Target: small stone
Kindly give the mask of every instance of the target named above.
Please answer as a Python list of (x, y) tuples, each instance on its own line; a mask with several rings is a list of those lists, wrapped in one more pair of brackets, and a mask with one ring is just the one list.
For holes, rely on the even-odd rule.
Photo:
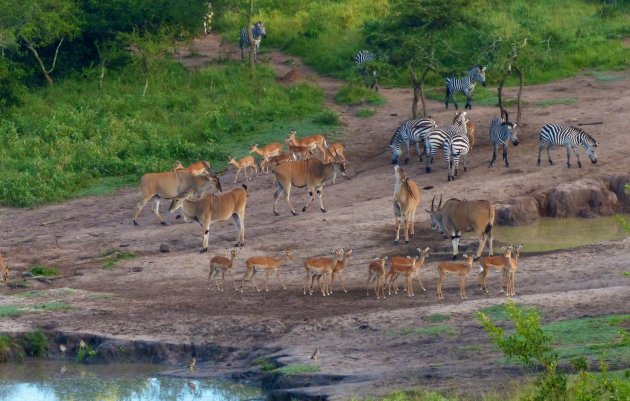
[(43, 283), (48, 284), (52, 284), (52, 281), (49, 279), (45, 277), (40, 277), (42, 276), (38, 277), (35, 279)]
[(22, 272), (22, 277), (32, 277), (34, 276), (31, 272), (27, 271)]
[(166, 244), (161, 244), (159, 248), (160, 252), (165, 253), (171, 252), (170, 251), (170, 247)]
[(131, 268), (132, 272), (141, 272), (143, 271), (143, 267), (137, 266), (135, 266)]

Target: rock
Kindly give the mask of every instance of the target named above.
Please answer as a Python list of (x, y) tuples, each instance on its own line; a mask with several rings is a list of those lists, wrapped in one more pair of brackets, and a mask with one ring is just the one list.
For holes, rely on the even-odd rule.
[(613, 175), (608, 178), (608, 186), (610, 190), (616, 194), (620, 202), (623, 211), (630, 211), (630, 191), (625, 190), (625, 186), (630, 183), (630, 175)]
[(170, 247), (166, 244), (160, 244), (159, 250), (163, 253), (167, 253), (170, 252)]
[(143, 271), (143, 267), (139, 266), (135, 266), (131, 268), (132, 272), (141, 272)]
[(36, 277), (36, 280), (46, 284), (52, 284), (52, 281), (49, 279), (43, 276), (39, 276), (41, 277)]
[(22, 277), (32, 277), (34, 276), (31, 272), (27, 271), (25, 271), (21, 273)]
[(496, 207), (495, 224), (505, 226), (518, 226), (531, 224), (538, 219), (540, 215), (538, 203), (535, 198), (528, 196), (515, 198), (510, 200), (508, 204)]
[(606, 186), (603, 181), (592, 179), (583, 179), (576, 181), (559, 185), (546, 194), (543, 194), (537, 197), (540, 208), (541, 215), (552, 217), (590, 217), (598, 215), (611, 215), (614, 213), (619, 201), (617, 195), (609, 190)]

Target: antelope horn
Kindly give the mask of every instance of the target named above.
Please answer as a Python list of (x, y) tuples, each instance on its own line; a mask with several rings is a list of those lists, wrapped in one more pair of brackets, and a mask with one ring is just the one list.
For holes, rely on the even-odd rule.
[(340, 163), (337, 157), (336, 153), (336, 151), (334, 155), (330, 150), (328, 146), (324, 146), (324, 147), (327, 151), (333, 158), (334, 161), (338, 163)]
[(436, 196), (434, 196), (432, 200), (431, 206), (431, 210), (433, 213), (434, 209), (434, 203)]
[(438, 207), (438, 211), (441, 207), (442, 201), (442, 196), (441, 194), (439, 203)]
[(217, 176), (206, 162), (206, 161), (201, 160), (203, 165), (210, 174), (215, 177)]

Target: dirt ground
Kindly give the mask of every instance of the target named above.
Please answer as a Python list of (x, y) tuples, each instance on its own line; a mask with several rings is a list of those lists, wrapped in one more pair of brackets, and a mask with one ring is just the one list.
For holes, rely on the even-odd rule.
[[(429, 175), (414, 156), (404, 170), (421, 186), (435, 187), (423, 192), (416, 223), (416, 237), (407, 245), (393, 245), (394, 223), (392, 207), (393, 171), (387, 144), (396, 126), (409, 117), (412, 93), (409, 89), (380, 89), (387, 102), (371, 118), (356, 118), (357, 107), (339, 107), (331, 101), (343, 82), (314, 74), (296, 59), (274, 51), (260, 56), (273, 65), (280, 78), (292, 69), (324, 90), (330, 107), (341, 114), (350, 175), (324, 188), (325, 215), (314, 205), (305, 213), (292, 217), (285, 202), (279, 201), (279, 217), (272, 215), (273, 175), (261, 176), (248, 183), (250, 193), (246, 215), (246, 244), (235, 264), (238, 285), (248, 256), (292, 250), (295, 258), (282, 269), (287, 291), (272, 277), (269, 292), (257, 293), (248, 283), (243, 293), (234, 293), (228, 280), (224, 294), (206, 286), (209, 256), (222, 253), (236, 241), (232, 223), (221, 222), (211, 225), (209, 254), (200, 254), (202, 230), (197, 223), (186, 224), (168, 214), (162, 201), (162, 213), (170, 225), (160, 226), (147, 205), (136, 228), (131, 222), (139, 193), (137, 188), (124, 189), (111, 196), (88, 197), (32, 209), (0, 208), (0, 248), (15, 280), (34, 263), (61, 268), (61, 276), (48, 284), (29, 279), (30, 290), (52, 290), (35, 297), (15, 297), (21, 290), (0, 287), (0, 305), (28, 305), (56, 300), (71, 305), (71, 309), (0, 319), (0, 332), (22, 331), (36, 327), (120, 338), (183, 343), (214, 343), (274, 357), (285, 363), (309, 364), (312, 351), (320, 347), (319, 373), (347, 375), (366, 379), (360, 382), (345, 381), (326, 389), (311, 388), (335, 399), (384, 394), (395, 389), (419, 386), (472, 393), (505, 388), (524, 371), (497, 363), (498, 356), (473, 316), (476, 310), (505, 302), (498, 290), (499, 276), (490, 274), (491, 294), (482, 294), (476, 285), (477, 275), (472, 272), (468, 280), (469, 300), (459, 300), (457, 279), (451, 278), (444, 286), (445, 300), (440, 302), (435, 297), (436, 262), (448, 258), (449, 242), (430, 230), (426, 210), (433, 196), (488, 199), (497, 205), (515, 196), (528, 194), (582, 178), (630, 172), (630, 142), (627, 137), (627, 112), (630, 108), (630, 82), (627, 71), (612, 73), (626, 79), (606, 81), (589, 74), (524, 89), (523, 125), (519, 127), (520, 146), (509, 148), (510, 168), (499, 163), (487, 168), (492, 154), (487, 132), (491, 119), (499, 114), (497, 108), (474, 105), (468, 116), (477, 124), (478, 140), (469, 158), (469, 169), (449, 184), (442, 155)], [(630, 282), (620, 275), (630, 267), (630, 239), (620, 241), (600, 243), (572, 250), (521, 256), (515, 301), (544, 309), (546, 320), (630, 312)], [(379, 301), (365, 293), (367, 264), (379, 255), (410, 255), (417, 246), (436, 248), (421, 273), (427, 291), (409, 299), (404, 293)], [(591, 165), (581, 149), (583, 168), (565, 168), (565, 149), (554, 150), (555, 165), (536, 166), (539, 129), (547, 122), (572, 124), (597, 121), (604, 123), (582, 127), (600, 141), (597, 165)], [(303, 258), (327, 254), (330, 248), (345, 246), (354, 250), (344, 275), (348, 293), (336, 290), (331, 297), (303, 296)], [(219, 39), (214, 35), (196, 41), (193, 55), (181, 54), (189, 67), (200, 67), (219, 54)], [(410, 335), (404, 330), (434, 325), (435, 315), (446, 315), (455, 335)], [(119, 262), (111, 269), (103, 269), (101, 255), (109, 251), (133, 252), (140, 256)], [(429, 112), (440, 126), (449, 124), (454, 110), (444, 110), (443, 103), (429, 102)], [(299, 210), (307, 198), (306, 189), (293, 189), (292, 200)], [(535, 103), (555, 99), (575, 99), (574, 103), (542, 107)], [(234, 187), (232, 171), (221, 178), (224, 191)], [(226, 368), (209, 361), (198, 361), (211, 373)], [(244, 359), (241, 352), (225, 365), (234, 366)], [(221, 51), (221, 58), (237, 56), (233, 48)], [(468, 238), (462, 242), (476, 249), (476, 240)], [(170, 252), (160, 253), (160, 244), (168, 245)], [(278, 132), (279, 140), (288, 133)]]

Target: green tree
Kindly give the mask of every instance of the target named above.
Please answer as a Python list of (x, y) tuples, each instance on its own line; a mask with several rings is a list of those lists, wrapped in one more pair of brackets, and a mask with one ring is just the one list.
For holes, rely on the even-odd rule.
[[(4, 37), (13, 39), (21, 47), (25, 47), (34, 57), (48, 84), (54, 83), (51, 74), (55, 67), (60, 48), (65, 39), (73, 38), (80, 33), (84, 15), (73, 0), (25, 0), (21, 1), (9, 0), (0, 0), (0, 26), (3, 26)], [(41, 54), (41, 50), (52, 45), (55, 49), (52, 61), (48, 61), (50, 67), (46, 67), (47, 61)]]

